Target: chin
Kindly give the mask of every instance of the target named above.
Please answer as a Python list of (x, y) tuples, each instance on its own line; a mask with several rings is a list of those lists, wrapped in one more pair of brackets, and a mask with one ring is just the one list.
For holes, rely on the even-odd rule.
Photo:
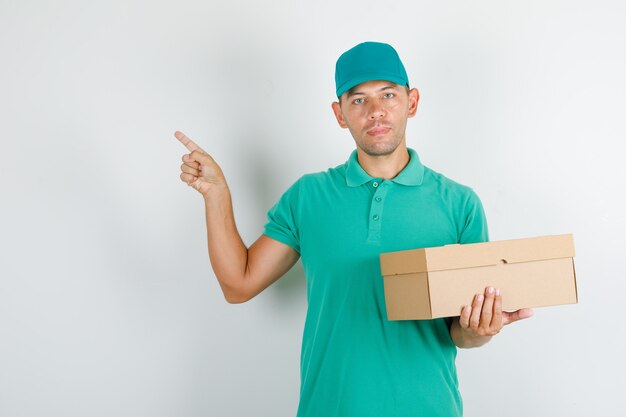
[(398, 148), (399, 144), (381, 144), (381, 146), (370, 145), (368, 146), (360, 146), (361, 150), (365, 153), (370, 156), (386, 156), (391, 154)]

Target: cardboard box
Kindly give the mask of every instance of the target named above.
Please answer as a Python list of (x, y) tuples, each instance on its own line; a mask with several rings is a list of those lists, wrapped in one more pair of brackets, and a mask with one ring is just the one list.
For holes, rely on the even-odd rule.
[(475, 294), (482, 293), (488, 285), (501, 290), (504, 311), (512, 311), (523, 308), (577, 303), (577, 291), (573, 259), (574, 253), (573, 235), (569, 234), (482, 243), (445, 246), (380, 254), (381, 270), (383, 278), (388, 320), (429, 319), (443, 317), (459, 316), (463, 306), (471, 303)]

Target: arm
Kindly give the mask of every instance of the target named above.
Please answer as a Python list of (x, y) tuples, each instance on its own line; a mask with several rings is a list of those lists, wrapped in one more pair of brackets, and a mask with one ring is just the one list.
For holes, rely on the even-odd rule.
[(464, 348), (480, 347), (490, 341), (492, 337), (498, 333), (504, 326), (519, 320), (531, 317), (534, 312), (530, 309), (521, 309), (510, 313), (502, 311), (502, 297), (498, 289), (490, 287), (486, 289), (484, 294), (477, 294), (474, 298), (472, 305), (465, 306), (462, 311), (461, 316), (454, 318), (450, 328), (450, 334), (453, 341), (457, 347)]
[(239, 303), (247, 301), (258, 294), (287, 272), (299, 259), (299, 253), (289, 246), (263, 235), (248, 249), (243, 242), (235, 224), (230, 192), (221, 169), (211, 156), (180, 132), (176, 132), (175, 136), (192, 152), (188, 155), (184, 155), (181, 167), (181, 180), (200, 192), (204, 198), (205, 205), (208, 247), (210, 262), (226, 299), (229, 303)]

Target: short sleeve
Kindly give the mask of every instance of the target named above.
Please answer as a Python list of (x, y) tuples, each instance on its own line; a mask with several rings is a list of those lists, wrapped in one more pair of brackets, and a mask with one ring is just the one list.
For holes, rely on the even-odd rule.
[(300, 240), (298, 223), (299, 219), (298, 212), (301, 182), (297, 181), (284, 193), (278, 201), (268, 212), (268, 221), (265, 226), (264, 234), (269, 237), (287, 245), (291, 247), (300, 253)]
[(465, 207), (465, 222), (460, 237), (459, 243), (463, 244), (487, 242), (489, 240), (487, 222), (483, 207), (481, 201), (474, 191), (471, 192), (468, 197)]

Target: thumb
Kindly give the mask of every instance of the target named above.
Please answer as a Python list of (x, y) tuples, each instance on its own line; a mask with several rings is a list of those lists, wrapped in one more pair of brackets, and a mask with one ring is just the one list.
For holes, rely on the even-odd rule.
[(527, 308), (523, 308), (513, 312), (503, 312), (503, 325), (507, 325), (520, 320), (532, 317), (534, 313), (532, 309)]
[(209, 189), (209, 185), (201, 176), (194, 181), (188, 184), (190, 186), (199, 192), (204, 195), (208, 190)]

